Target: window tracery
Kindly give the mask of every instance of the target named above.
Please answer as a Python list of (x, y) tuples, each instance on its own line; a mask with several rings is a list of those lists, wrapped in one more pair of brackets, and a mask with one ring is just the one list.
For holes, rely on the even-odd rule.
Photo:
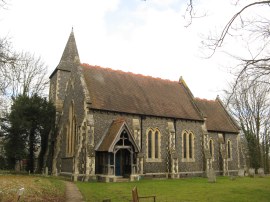
[(195, 154), (194, 143), (194, 136), (193, 132), (184, 130), (182, 134), (182, 161), (185, 162), (193, 162), (195, 161), (194, 152)]
[(160, 131), (157, 129), (158, 128), (154, 129), (151, 128), (147, 130), (147, 160), (150, 161), (160, 161), (161, 159), (161, 136)]

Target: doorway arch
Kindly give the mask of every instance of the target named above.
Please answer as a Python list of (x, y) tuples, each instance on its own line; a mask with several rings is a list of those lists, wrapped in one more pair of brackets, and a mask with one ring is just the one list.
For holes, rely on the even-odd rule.
[(123, 130), (118, 141), (119, 142), (116, 142), (114, 150), (115, 174), (117, 176), (129, 177), (132, 172), (132, 164), (137, 162), (134, 162), (134, 148), (131, 141), (129, 139), (128, 134), (126, 130)]
[(126, 149), (121, 149), (117, 151), (115, 157), (115, 175), (118, 176), (128, 177), (131, 173), (131, 166), (130, 151), (129, 151)]
[(137, 154), (139, 153), (139, 149), (132, 134), (131, 133), (126, 123), (123, 119), (118, 120), (114, 120), (109, 129), (105, 135), (101, 140), (96, 151), (96, 169), (98, 174), (108, 175), (112, 176), (113, 175), (117, 177), (129, 177), (129, 176), (137, 173)]

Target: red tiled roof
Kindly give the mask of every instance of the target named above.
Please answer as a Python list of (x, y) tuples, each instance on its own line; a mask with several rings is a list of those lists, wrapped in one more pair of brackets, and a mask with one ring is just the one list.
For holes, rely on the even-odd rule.
[(102, 141), (100, 145), (97, 150), (98, 151), (109, 151), (110, 148), (116, 138), (117, 135), (124, 124), (126, 122), (122, 119), (117, 119), (119, 120), (114, 120), (109, 129), (106, 135)]
[(145, 76), (104, 68), (82, 64), (83, 71), (87, 87), (89, 91), (91, 102), (91, 108), (97, 109), (145, 115), (149, 115), (194, 120), (203, 120), (193, 101), (193, 98), (190, 94), (185, 84), (172, 81)]
[(116, 143), (119, 140), (120, 134), (124, 129), (126, 131), (129, 137), (129, 141), (131, 142), (134, 147), (134, 151), (138, 153), (139, 149), (134, 140), (134, 138), (130, 132), (126, 123), (124, 119), (123, 118), (119, 118), (115, 120), (114, 120), (111, 125), (109, 129), (105, 135), (102, 139), (100, 144), (97, 149), (97, 151), (100, 151), (113, 152), (114, 147)]
[(208, 100), (196, 98), (195, 100), (197, 105), (202, 112), (204, 116), (205, 118), (206, 116), (206, 126), (208, 131), (224, 132), (237, 133), (239, 132), (239, 128), (235, 122), (232, 119), (225, 109), (222, 104), (217, 98), (214, 102), (214, 100)]

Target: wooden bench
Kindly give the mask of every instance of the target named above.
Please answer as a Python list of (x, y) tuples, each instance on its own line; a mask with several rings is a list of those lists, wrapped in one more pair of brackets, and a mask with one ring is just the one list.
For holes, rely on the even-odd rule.
[(138, 196), (138, 191), (136, 185), (132, 190), (132, 202), (138, 202), (141, 200), (139, 199), (146, 198), (153, 198), (153, 201), (156, 202), (156, 196)]

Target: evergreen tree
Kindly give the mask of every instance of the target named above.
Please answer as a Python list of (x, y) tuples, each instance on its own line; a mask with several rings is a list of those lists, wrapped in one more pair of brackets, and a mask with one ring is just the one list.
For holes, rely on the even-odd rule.
[(38, 168), (41, 169), (42, 167), (42, 157), (44, 155), (47, 145), (49, 131), (53, 129), (55, 112), (53, 104), (35, 94), (31, 97), (24, 95), (20, 95), (15, 99), (13, 100), (13, 104), (11, 108), (11, 112), (8, 117), (8, 125), (6, 128), (6, 140), (5, 149), (8, 160), (10, 166), (14, 166), (16, 161), (25, 158), (27, 154), (28, 159), (28, 163), (27, 168), (30, 172), (34, 172), (35, 166), (34, 161), (35, 163), (36, 154), (40, 148), (40, 153), (39, 157), (41, 161), (38, 161)]

